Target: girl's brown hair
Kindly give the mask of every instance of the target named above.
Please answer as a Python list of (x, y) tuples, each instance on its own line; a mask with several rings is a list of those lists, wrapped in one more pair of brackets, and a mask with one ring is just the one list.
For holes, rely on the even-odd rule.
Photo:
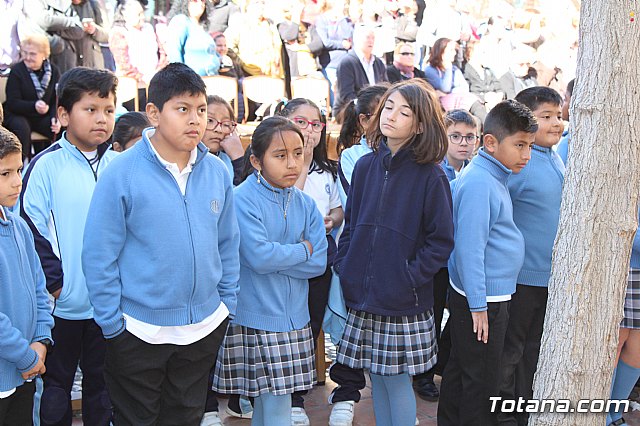
[(407, 143), (407, 147), (412, 149), (415, 161), (419, 164), (440, 163), (447, 153), (448, 141), (439, 102), (433, 89), (423, 79), (413, 79), (395, 83), (385, 94), (380, 101), (377, 110), (372, 118), (366, 134), (367, 140), (371, 142), (374, 152), (378, 150), (381, 141), (385, 138), (380, 129), (380, 120), (381, 114), (390, 95), (398, 91), (406, 101), (413, 114), (413, 127), (412, 132), (414, 136)]
[(234, 111), (230, 105), (226, 100), (221, 97), (217, 95), (208, 95), (207, 98), (207, 105), (221, 105), (226, 108), (232, 121), (235, 121), (236, 119), (234, 115)]
[(443, 55), (445, 50), (447, 46), (452, 40), (447, 38), (441, 38), (436, 40), (433, 46), (432, 46), (428, 62), (433, 67), (440, 70), (444, 70), (443, 61)]

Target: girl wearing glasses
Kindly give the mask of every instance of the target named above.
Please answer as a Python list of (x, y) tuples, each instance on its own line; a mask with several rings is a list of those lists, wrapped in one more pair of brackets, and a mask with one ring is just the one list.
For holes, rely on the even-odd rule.
[[(327, 266), (323, 274), (309, 280), (309, 295), (308, 302), (311, 327), (315, 344), (320, 332), (328, 299), (332, 274), (331, 268), (337, 248), (335, 240), (331, 233), (341, 226), (344, 215), (338, 191), (337, 178), (337, 163), (327, 158), (326, 129), (326, 120), (317, 105), (308, 99), (296, 98), (288, 102), (279, 104), (276, 108), (278, 114), (291, 120), (302, 132), (304, 139), (304, 158), (302, 172), (295, 185), (305, 193), (313, 198), (324, 219), (324, 225), (328, 243), (327, 258)], [(309, 424), (307, 416), (304, 410), (303, 392), (295, 392), (292, 397), (292, 424)]]
[(413, 43), (401, 42), (396, 45), (394, 52), (394, 57), (392, 65), (387, 66), (387, 76), (390, 82), (392, 83), (413, 78), (426, 78), (425, 73), (414, 66), (415, 56), (415, 49)]
[(207, 126), (202, 140), (211, 153), (219, 157), (226, 165), (233, 180), (234, 187), (242, 181), (242, 176), (244, 168), (244, 150), (240, 138), (235, 130), (237, 125), (234, 118), (233, 110), (229, 104), (222, 98), (216, 95), (211, 95), (207, 97)]

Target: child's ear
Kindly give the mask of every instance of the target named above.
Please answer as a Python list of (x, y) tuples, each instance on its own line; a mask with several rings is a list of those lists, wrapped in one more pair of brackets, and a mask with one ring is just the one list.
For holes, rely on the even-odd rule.
[(159, 117), (160, 111), (155, 104), (151, 103), (147, 103), (145, 109), (146, 114), (149, 121), (152, 127), (158, 127)]
[(113, 150), (117, 152), (122, 152), (124, 151), (123, 147), (118, 141), (112, 143)]
[(57, 109), (57, 114), (59, 122), (62, 127), (67, 127), (69, 123), (69, 114), (65, 108), (61, 106), (60, 105)]
[(418, 123), (418, 127), (416, 133), (417, 134), (422, 134), (424, 131), (424, 127), (422, 123)]
[(496, 149), (500, 142), (497, 139), (494, 135), (490, 134), (486, 134), (483, 136), (484, 148), (485, 150), (492, 154), (494, 153)]
[(252, 154), (250, 157), (250, 160), (251, 164), (255, 170), (260, 171), (261, 171), (262, 167), (260, 161), (256, 156)]

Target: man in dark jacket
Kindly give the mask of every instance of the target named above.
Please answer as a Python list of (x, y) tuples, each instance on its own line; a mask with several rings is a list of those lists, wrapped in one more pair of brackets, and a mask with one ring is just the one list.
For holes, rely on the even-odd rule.
[(339, 63), (337, 69), (337, 79), (335, 88), (336, 96), (333, 106), (333, 110), (339, 112), (343, 106), (356, 97), (359, 90), (366, 86), (379, 83), (388, 80), (384, 63), (372, 53), (375, 41), (375, 36), (373, 28), (365, 26), (359, 26), (355, 28), (353, 36), (353, 48)]

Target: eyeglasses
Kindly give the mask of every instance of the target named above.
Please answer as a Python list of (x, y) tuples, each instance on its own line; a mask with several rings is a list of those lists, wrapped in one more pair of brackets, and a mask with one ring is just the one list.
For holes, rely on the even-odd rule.
[(295, 117), (291, 120), (301, 129), (305, 129), (309, 127), (309, 125), (311, 125), (314, 132), (322, 132), (322, 131), (326, 125), (326, 124), (320, 121), (310, 121), (302, 117)]
[(469, 135), (464, 135), (457, 133), (451, 133), (453, 134), (448, 134), (448, 139), (449, 137), (450, 142), (456, 145), (462, 145), (463, 140), (466, 144), (471, 145), (475, 145), (476, 141), (478, 140), (478, 136), (477, 135), (467, 134)]
[(220, 125), (222, 133), (231, 133), (236, 128), (237, 124), (236, 122), (230, 120), (224, 121), (219, 121), (213, 118), (207, 118), (206, 130), (214, 131)]
[(415, 53), (413, 52), (400, 52), (399, 54), (403, 56), (415, 56)]

